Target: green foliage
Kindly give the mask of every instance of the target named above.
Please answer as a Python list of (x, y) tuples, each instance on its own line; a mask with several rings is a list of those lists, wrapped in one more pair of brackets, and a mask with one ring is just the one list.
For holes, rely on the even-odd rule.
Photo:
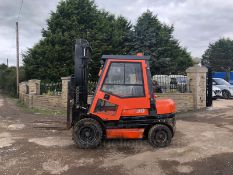
[(157, 16), (153, 15), (151, 11), (147, 11), (141, 15), (138, 19), (133, 31), (131, 32), (131, 36), (132, 40), (128, 44), (131, 49), (131, 54), (135, 54), (138, 52), (142, 52), (146, 55), (150, 55), (152, 57), (150, 65), (151, 65), (151, 69), (152, 75), (157, 74), (168, 74), (175, 73), (177, 74), (184, 73), (186, 68), (192, 65), (191, 55), (186, 51), (186, 49), (179, 46), (179, 42), (173, 38), (173, 33), (174, 29), (173, 26), (169, 26), (161, 23), (158, 19)]
[(233, 70), (233, 40), (228, 39), (224, 38), (222, 38), (220, 39), (214, 43), (209, 45), (208, 49), (205, 52), (202, 57), (202, 63), (207, 66), (211, 67), (213, 71), (229, 71)]
[(63, 76), (73, 75), (74, 63), (73, 59), (75, 39), (80, 38), (86, 39), (91, 43), (92, 51), (92, 57), (89, 64), (89, 81), (96, 81), (100, 65), (100, 59), (103, 54), (134, 54), (140, 51), (144, 52), (147, 55), (152, 55), (151, 67), (152, 69), (152, 74), (159, 73), (183, 73), (185, 69), (192, 64), (190, 55), (185, 49), (180, 47), (178, 41), (174, 39), (172, 35), (173, 31), (173, 26), (170, 27), (161, 23), (152, 13), (148, 11), (141, 16), (133, 29), (132, 26), (125, 18), (121, 16), (117, 17), (105, 11), (98, 10), (96, 6), (92, 0), (66, 0), (59, 3), (56, 12), (52, 12), (50, 17), (47, 21), (47, 28), (42, 30), (43, 38), (34, 47), (30, 49), (23, 55), (23, 59), (26, 79), (32, 79), (34, 78), (43, 80), (47, 82), (56, 82)]
[(40, 84), (40, 93), (43, 95), (60, 95), (62, 91), (62, 82), (46, 82), (42, 81)]
[(94, 80), (97, 78), (101, 55), (106, 54), (124, 53), (124, 37), (131, 27), (130, 23), (125, 18), (121, 17), (116, 18), (107, 12), (98, 10), (93, 1), (89, 0), (68, 0), (66, 1), (61, 1), (57, 8), (56, 12), (52, 12), (51, 16), (48, 20), (48, 27), (42, 31), (43, 36), (42, 40), (25, 54), (23, 55), (26, 74), (26, 79), (35, 78), (53, 81), (57, 81), (60, 77), (69, 75), (73, 73), (73, 67), (74, 63), (73, 58), (75, 39), (80, 38), (85, 38), (90, 42), (93, 49), (92, 56), (89, 66), (90, 80)]
[[(8, 67), (4, 64), (1, 64), (0, 67), (0, 89), (12, 96), (16, 96), (17, 95), (16, 80), (16, 68), (14, 67)], [(23, 68), (20, 68), (20, 81), (23, 81), (24, 79), (24, 72)]]

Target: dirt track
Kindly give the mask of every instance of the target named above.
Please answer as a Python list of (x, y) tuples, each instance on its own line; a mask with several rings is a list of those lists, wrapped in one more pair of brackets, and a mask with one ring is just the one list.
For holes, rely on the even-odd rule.
[(64, 130), (65, 122), (64, 117), (50, 116), (44, 116), (39, 114), (25, 113), (20, 109), (9, 99), (0, 96), (0, 175), (39, 175), (52, 174), (83, 175), (92, 174), (99, 175), (105, 174), (118, 175), (122, 174), (143, 175), (166, 175), (182, 174), (205, 175), (211, 175), (215, 174), (220, 175), (233, 175), (233, 104), (227, 102), (227, 107), (222, 108), (224, 101), (217, 101), (215, 106), (212, 110), (193, 113), (178, 114), (177, 131), (172, 143), (169, 147), (161, 149), (154, 149), (146, 141), (136, 140), (121, 141), (123, 140), (109, 140), (104, 142), (99, 149), (91, 150), (81, 150), (75, 147), (71, 140), (71, 131)]

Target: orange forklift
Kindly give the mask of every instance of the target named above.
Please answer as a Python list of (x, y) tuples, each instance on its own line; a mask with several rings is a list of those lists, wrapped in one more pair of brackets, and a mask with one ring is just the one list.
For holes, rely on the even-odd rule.
[(91, 48), (87, 40), (81, 39), (77, 39), (75, 46), (75, 68), (74, 75), (72, 75), (68, 87), (67, 120), (67, 127), (73, 129), (73, 139), (76, 145), (80, 148), (95, 148), (100, 145), (103, 139), (141, 139), (146, 138), (153, 147), (164, 147), (170, 144), (175, 132), (175, 126), (176, 122), (175, 117), (175, 103), (169, 99), (158, 100), (153, 92), (150, 68), (149, 63), (150, 56), (110, 55), (103, 55), (101, 60), (102, 66), (99, 73), (99, 80), (91, 103), (88, 105), (88, 64), (91, 54)]

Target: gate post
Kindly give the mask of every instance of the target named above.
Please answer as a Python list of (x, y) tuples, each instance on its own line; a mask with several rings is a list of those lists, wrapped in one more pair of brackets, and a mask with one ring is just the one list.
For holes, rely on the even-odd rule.
[(206, 107), (211, 107), (212, 105), (212, 69), (210, 68), (208, 68), (207, 77), (206, 92)]
[(206, 74), (208, 70), (207, 68), (203, 66), (196, 65), (192, 67), (189, 67), (186, 71), (188, 76), (190, 80), (190, 89), (194, 96), (194, 110), (196, 110), (201, 109), (206, 107)]
[(31, 80), (29, 80), (28, 83), (29, 90), (29, 94), (40, 95), (40, 84), (41, 80), (33, 79)]
[(61, 96), (62, 102), (62, 106), (66, 108), (67, 107), (67, 103), (68, 89), (68, 84), (70, 80), (71, 77), (63, 77), (61, 78), (62, 82), (62, 92)]

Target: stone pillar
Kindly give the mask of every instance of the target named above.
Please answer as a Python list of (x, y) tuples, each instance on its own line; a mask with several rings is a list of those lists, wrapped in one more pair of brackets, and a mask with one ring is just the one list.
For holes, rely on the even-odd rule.
[(27, 94), (27, 85), (28, 87), (27, 82), (21, 82), (19, 85), (19, 94)]
[(31, 80), (29, 80), (28, 83), (29, 90), (29, 94), (34, 95), (40, 95), (40, 84), (41, 80), (33, 79)]
[(72, 77), (63, 77), (61, 78), (62, 82), (62, 92), (61, 96), (62, 102), (62, 106), (66, 108), (67, 104), (68, 90), (68, 84), (71, 78)]
[(20, 83), (19, 84), (19, 100), (22, 101), (23, 99), (23, 95), (26, 94), (27, 94), (27, 82), (22, 82)]
[(203, 66), (196, 65), (192, 67), (191, 67), (186, 70), (187, 74), (187, 77), (189, 77), (190, 89), (194, 96), (194, 109), (196, 110), (201, 109), (206, 107), (206, 74), (208, 70), (207, 68)]
[(33, 108), (33, 95), (31, 94), (29, 94), (28, 99), (28, 104), (27, 104), (29, 108)]

